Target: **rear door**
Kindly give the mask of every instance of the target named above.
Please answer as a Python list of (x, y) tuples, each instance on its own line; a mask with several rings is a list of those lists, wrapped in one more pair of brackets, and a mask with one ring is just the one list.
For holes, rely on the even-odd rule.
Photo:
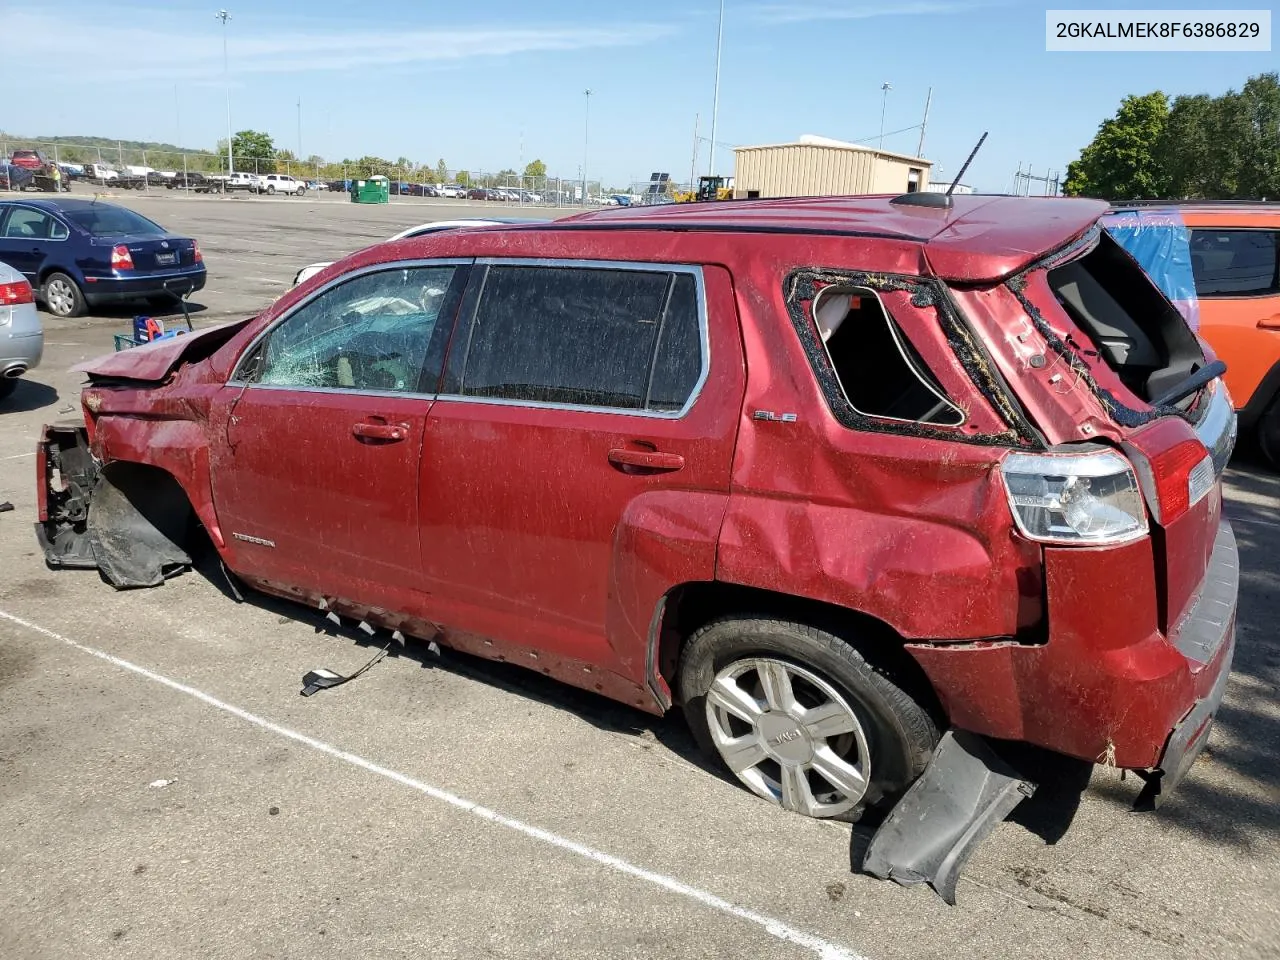
[(449, 329), (467, 268), (463, 263), (391, 264), (340, 279), (284, 316), (247, 350), (217, 401), (226, 432), (212, 448), (213, 497), (219, 522), (236, 572), (282, 586), (402, 612), (419, 612), (418, 478), (423, 430), (433, 399)]
[(68, 235), (67, 227), (49, 213), (35, 208), (19, 204), (10, 207), (8, 216), (0, 223), (0, 259), (24, 274), (34, 287), (38, 287), (38, 278), (42, 267), (50, 255), (52, 245), (66, 242)]
[(1266, 375), (1280, 362), (1280, 215), (1248, 214), (1236, 222), (1250, 222), (1250, 228), (1192, 225), (1190, 245), (1196, 291), (1200, 306), (1201, 333), (1229, 367), (1225, 378), (1237, 408), (1248, 406)]
[[(442, 621), (457, 629), (513, 645), (595, 664), (641, 679), (644, 656), (609, 647), (607, 620), (611, 605), (631, 609), (642, 578), (670, 572), (619, 570), (615, 560), (632, 554), (631, 532), (648, 521), (659, 523), (688, 580), (714, 578), (715, 539), (727, 494), (745, 374), (729, 276), (721, 268), (566, 261), (493, 261), (477, 266), (451, 351), (443, 390), (427, 421), (421, 495), (423, 567), (427, 588), (439, 594)], [(688, 521), (690, 502), (706, 495), (709, 534)], [(665, 551), (643, 560), (661, 567)], [(630, 625), (644, 636), (648, 624)]]

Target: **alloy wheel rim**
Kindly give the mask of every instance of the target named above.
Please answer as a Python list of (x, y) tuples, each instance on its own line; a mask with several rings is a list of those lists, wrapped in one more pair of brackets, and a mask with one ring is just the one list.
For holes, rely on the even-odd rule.
[(757, 657), (735, 661), (717, 673), (706, 696), (706, 712), (712, 740), (726, 764), (750, 791), (789, 810), (816, 818), (835, 817), (860, 804), (869, 787), (870, 755), (865, 730), (846, 698), (818, 674), (795, 664), (772, 658)]
[(51, 311), (56, 314), (64, 316), (70, 313), (74, 305), (74, 297), (66, 282), (62, 280), (54, 280), (47, 285), (46, 298)]

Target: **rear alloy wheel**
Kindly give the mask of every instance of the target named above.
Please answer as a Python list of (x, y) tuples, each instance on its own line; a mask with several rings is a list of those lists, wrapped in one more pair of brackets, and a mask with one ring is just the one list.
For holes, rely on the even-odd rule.
[(680, 659), (679, 688), (687, 720), (699, 746), (757, 796), (804, 816), (855, 821), (867, 805), (880, 805), (897, 798), (924, 770), (940, 735), (929, 714), (881, 672), (871, 667), (848, 643), (833, 634), (797, 623), (760, 619), (728, 619), (704, 627), (690, 639)]
[(72, 278), (61, 272), (53, 272), (45, 279), (42, 296), (48, 310), (57, 317), (70, 318), (81, 316), (85, 311), (86, 305), (83, 295), (78, 286)]
[(1259, 446), (1264, 455), (1274, 469), (1280, 470), (1280, 396), (1277, 396), (1262, 416), (1257, 426), (1257, 434)]

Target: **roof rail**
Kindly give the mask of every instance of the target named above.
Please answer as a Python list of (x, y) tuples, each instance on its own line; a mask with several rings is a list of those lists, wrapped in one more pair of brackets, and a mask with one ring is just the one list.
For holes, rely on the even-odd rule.
[(1141, 199), (1109, 202), (1113, 208), (1130, 207), (1160, 206), (1243, 206), (1265, 204), (1280, 204), (1280, 200), (1269, 200), (1265, 198), (1258, 199), (1171, 199), (1167, 200), (1149, 199)]

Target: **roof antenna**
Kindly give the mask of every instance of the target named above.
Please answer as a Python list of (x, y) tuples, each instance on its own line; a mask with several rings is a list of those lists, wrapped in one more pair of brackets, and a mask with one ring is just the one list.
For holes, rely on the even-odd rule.
[(953, 192), (987, 137), (989, 132), (984, 132), (951, 184), (944, 194), (919, 191), (898, 196), (889, 201), (893, 204), (946, 209), (952, 208), (954, 202), (952, 198)]
[(950, 197), (966, 171), (968, 167), (987, 138), (989, 132), (984, 132), (946, 192), (946, 196)]

